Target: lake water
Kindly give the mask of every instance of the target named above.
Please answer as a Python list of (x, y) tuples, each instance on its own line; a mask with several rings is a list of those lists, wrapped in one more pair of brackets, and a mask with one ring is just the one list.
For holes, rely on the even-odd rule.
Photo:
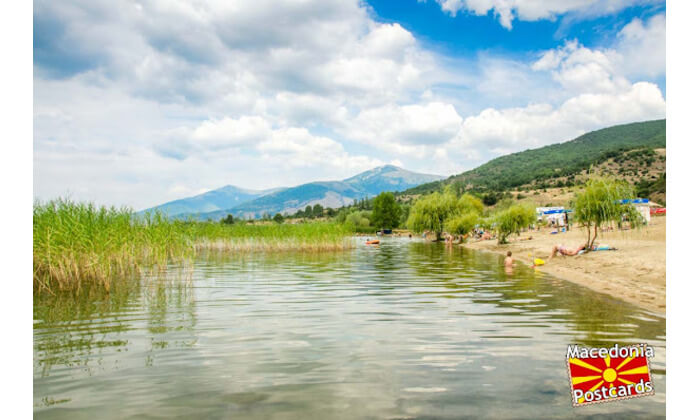
[[(568, 418), (614, 414), (620, 416), (664, 417), (665, 410), (665, 320), (625, 303), (519, 265), (510, 276), (503, 271), (501, 256), (398, 238), (384, 241), (380, 247), (360, 246), (349, 252), (317, 255), (304, 254), (227, 256), (204, 255), (196, 261), (190, 275), (173, 274), (105, 297), (81, 299), (34, 298), (34, 413), (36, 418), (273, 418), (277, 419), (340, 418)], [(567, 344), (600, 345), (643, 343), (653, 345), (657, 355), (650, 361), (656, 395), (578, 408), (572, 408), (565, 360)]]

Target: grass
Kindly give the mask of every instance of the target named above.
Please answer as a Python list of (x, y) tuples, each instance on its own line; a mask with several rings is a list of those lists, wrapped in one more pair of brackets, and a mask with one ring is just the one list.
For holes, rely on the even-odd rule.
[(240, 224), (228, 225), (213, 223), (189, 223), (187, 230), (187, 235), (194, 240), (194, 249), (199, 250), (212, 250), (245, 252), (252, 251), (291, 251), (318, 252), (342, 250), (353, 246), (348, 237), (353, 233), (350, 229), (342, 224), (323, 222), (288, 224)]
[(87, 286), (109, 291), (117, 281), (141, 277), (143, 270), (162, 270), (173, 264), (185, 267), (200, 250), (209, 250), (241, 252), (269, 252), (293, 250), (315, 252), (346, 249), (351, 246), (348, 228), (332, 223), (284, 224), (243, 224), (229, 225), (207, 222), (170, 221), (159, 213), (137, 216), (128, 208), (103, 207), (60, 199), (44, 203), (36, 202), (33, 211), (33, 280), (35, 292), (78, 292)]

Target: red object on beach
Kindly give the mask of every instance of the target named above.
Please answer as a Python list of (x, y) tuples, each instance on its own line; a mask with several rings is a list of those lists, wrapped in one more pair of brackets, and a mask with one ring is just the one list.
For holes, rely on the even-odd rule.
[(666, 208), (651, 208), (650, 210), (650, 214), (666, 214)]
[(381, 242), (378, 240), (372, 240), (364, 242), (368, 245), (373, 245), (378, 244)]

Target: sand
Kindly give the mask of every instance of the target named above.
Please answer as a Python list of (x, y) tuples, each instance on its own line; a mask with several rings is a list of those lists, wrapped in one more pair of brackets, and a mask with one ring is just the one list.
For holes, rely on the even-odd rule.
[[(617, 231), (601, 233), (596, 243), (609, 245), (619, 249), (615, 251), (596, 251), (573, 257), (557, 256), (542, 266), (535, 268), (562, 279), (582, 285), (601, 293), (605, 293), (639, 306), (654, 313), (665, 316), (666, 302), (666, 216), (652, 217), (650, 225), (638, 230)], [(462, 245), (474, 249), (505, 254), (508, 250), (512, 251), (515, 260), (531, 266), (534, 257), (540, 258), (546, 261), (554, 245), (561, 243), (568, 248), (573, 248), (585, 242), (587, 232), (582, 228), (574, 228), (572, 231), (553, 235), (549, 233), (552, 229), (543, 229), (538, 232), (529, 232), (510, 238), (511, 243), (499, 246), (495, 240), (466, 243)], [(532, 235), (532, 240), (518, 240)]]

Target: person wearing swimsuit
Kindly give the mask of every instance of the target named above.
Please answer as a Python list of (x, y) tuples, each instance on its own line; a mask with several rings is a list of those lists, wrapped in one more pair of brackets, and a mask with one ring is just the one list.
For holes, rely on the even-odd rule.
[(558, 254), (565, 256), (573, 256), (577, 255), (581, 251), (586, 249), (585, 244), (580, 245), (577, 249), (569, 249), (562, 245), (563, 244), (559, 244), (553, 247), (552, 252), (549, 258), (554, 258)]

